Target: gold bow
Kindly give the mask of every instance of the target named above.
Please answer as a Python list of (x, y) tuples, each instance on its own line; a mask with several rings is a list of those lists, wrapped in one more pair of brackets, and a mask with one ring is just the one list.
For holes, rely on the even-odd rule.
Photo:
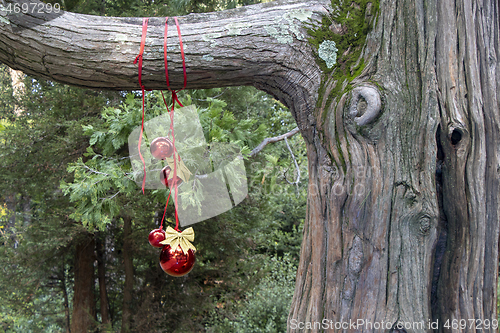
[(196, 249), (191, 243), (194, 239), (194, 231), (192, 227), (186, 229), (180, 233), (171, 227), (169, 226), (166, 230), (166, 239), (159, 243), (165, 245), (170, 245), (172, 249), (176, 249), (180, 245), (182, 250), (186, 255), (190, 248), (195, 253)]
[(168, 157), (164, 160), (166, 161), (168, 166), (170, 166), (171, 170), (170, 176), (169, 180), (174, 178), (173, 172), (174, 168), (174, 156), (178, 157), (177, 166), (176, 168), (177, 176), (181, 178), (184, 182), (188, 182), (189, 181), (192, 174), (180, 158), (178, 154), (174, 154), (173, 156), (169, 158)]

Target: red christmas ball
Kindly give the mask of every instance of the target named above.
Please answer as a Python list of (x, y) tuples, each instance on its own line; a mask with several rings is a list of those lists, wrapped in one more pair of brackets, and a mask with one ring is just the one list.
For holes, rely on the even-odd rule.
[(165, 231), (162, 229), (153, 229), (149, 234), (148, 239), (150, 244), (154, 247), (160, 248), (164, 247), (164, 245), (159, 243), (164, 240), (165, 240), (166, 236)]
[(183, 181), (179, 176), (176, 176), (176, 177), (169, 180), (168, 183), (169, 188), (172, 188), (176, 186), (177, 184), (177, 188)]
[(171, 157), (174, 151), (174, 147), (172, 141), (165, 137), (157, 137), (151, 142), (150, 149), (152, 156), (157, 159), (163, 160), (168, 157)]
[(168, 186), (168, 179), (170, 175), (171, 172), (171, 168), (168, 166), (167, 166), (163, 168), (160, 173), (160, 181), (166, 186)]
[(172, 249), (170, 245), (166, 245), (161, 252), (160, 257), (160, 265), (163, 270), (168, 274), (175, 277), (180, 277), (185, 275), (191, 271), (194, 265), (195, 261), (195, 254), (190, 248), (186, 254), (185, 254), (179, 245), (176, 249)]

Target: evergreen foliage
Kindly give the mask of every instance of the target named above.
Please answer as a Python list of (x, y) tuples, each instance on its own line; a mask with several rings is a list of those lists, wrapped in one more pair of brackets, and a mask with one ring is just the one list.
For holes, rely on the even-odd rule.
[[(125, 242), (123, 228), (125, 218), (132, 218), (132, 234), (126, 239), (133, 255), (134, 279), (131, 331), (188, 332), (234, 329), (259, 332), (283, 331), (292, 294), (305, 213), (307, 166), (304, 143), (299, 134), (287, 140), (301, 168), (301, 184), (289, 185), (297, 176), (291, 156), (284, 142), (269, 145), (255, 157), (245, 160), (249, 189), (248, 197), (232, 210), (194, 226), (196, 233), (197, 261), (194, 270), (183, 279), (166, 276), (158, 264), (159, 251), (148, 245), (147, 234), (160, 223), (168, 190), (147, 190), (144, 196), (132, 178), (130, 160), (128, 156), (128, 135), (141, 123), (141, 98), (139, 93), (98, 92), (70, 87), (26, 77), (23, 96), (14, 97), (9, 73), (3, 65), (0, 69), (0, 140), (2, 204), (0, 211), (0, 263), (3, 271), (0, 277), (0, 332), (63, 332), (71, 319), (76, 245), (90, 234), (105, 245), (101, 261), (104, 265), (111, 323), (103, 324), (96, 276), (95, 292), (97, 305), (96, 328), (101, 331), (118, 331), (121, 324), (124, 285), (123, 248)], [(279, 102), (251, 87), (182, 91), (179, 96), (184, 105), (196, 104), (207, 143), (229, 143), (238, 146), (245, 155), (264, 138), (279, 135), (292, 130), (296, 125), (288, 110)], [(165, 16), (235, 7), (251, 3), (247, 1), (77, 1), (65, 0), (65, 9), (83, 13), (114, 16)], [(159, 92), (147, 92), (146, 97), (146, 121), (167, 112)], [(165, 223), (174, 225), (173, 205), (169, 204)]]
[[(4, 331), (25, 331), (56, 332), (64, 329), (72, 298), (74, 247), (79, 237), (89, 231), (104, 238), (107, 287), (114, 330), (120, 326), (123, 280), (121, 249), (123, 245), (123, 216), (133, 217), (132, 247), (136, 281), (134, 291), (133, 328), (139, 330), (164, 328), (165, 332), (205, 330), (215, 309), (222, 304), (243, 316), (247, 301), (253, 298), (255, 285), (266, 286), (280, 279), (265, 279), (277, 257), (288, 256), (291, 266), (296, 265), (305, 207), (305, 185), (297, 187), (286, 184), (283, 178), (284, 171), (288, 169), (289, 178), (295, 178), (289, 153), (284, 143), (266, 147), (258, 157), (246, 161), (249, 186), (249, 198), (231, 211), (196, 225), (197, 264), (194, 271), (181, 280), (168, 277), (160, 269), (158, 263), (159, 252), (147, 243), (147, 233), (156, 226), (162, 213), (167, 191), (159, 190), (142, 195), (140, 189), (130, 178), (130, 163), (127, 145), (128, 135), (141, 121), (141, 99), (136, 95), (105, 94), (82, 90), (27, 78), (24, 100), (14, 101), (7, 72), (2, 67), (2, 120), (6, 125), (0, 133), (2, 145), (2, 185), (5, 203), (1, 219), (2, 243), (2, 276), (0, 282), (2, 293), (1, 326)], [(293, 119), (281, 104), (252, 88), (236, 88), (184, 92), (180, 97), (186, 104), (197, 103), (207, 142), (231, 142), (247, 152), (265, 137), (281, 134), (294, 128)], [(148, 120), (166, 111), (160, 96), (156, 91), (146, 95)], [(289, 140), (301, 166), (303, 176), (306, 172), (304, 148), (299, 135)], [(285, 318), (287, 298), (273, 317)], [(166, 223), (174, 223), (172, 205), (168, 207)], [(14, 104), (24, 111), (18, 116), (13, 114)], [(218, 318), (235, 316), (230, 312), (218, 313)], [(288, 270), (286, 278), (293, 279), (294, 270)]]
[[(0, 185), (6, 210), (0, 219), (0, 228), (2, 232), (1, 261), (2, 273), (0, 281), (3, 305), (6, 310), (1, 314), (4, 330), (11, 329), (42, 331), (64, 321), (63, 295), (71, 294), (71, 257), (67, 253), (71, 251), (74, 241), (85, 229), (67, 217), (74, 209), (58, 187), (61, 179), (69, 180), (72, 176), (65, 171), (67, 163), (74, 161), (84, 152), (88, 140), (83, 133), (82, 126), (93, 121), (105, 101), (111, 100), (109, 94), (91, 92), (27, 78), (25, 82), (25, 93), (20, 98), (13, 98), (12, 91), (6, 87), (12, 86), (6, 68), (2, 66), (0, 73), (2, 84), (0, 100), (4, 102), (1, 106), (1, 118), (6, 127), (0, 132), (2, 173)], [(14, 110), (19, 110), (19, 115), (14, 114)]]
[(286, 332), (287, 328), (287, 314), (289, 309), (294, 290), (295, 282), (295, 275), (297, 268), (291, 258), (286, 255), (280, 258), (274, 257), (267, 258), (264, 268), (268, 272), (252, 290), (245, 294), (244, 299), (236, 302), (232, 300), (228, 300), (228, 305), (225, 309), (222, 305), (214, 309), (211, 319), (212, 321), (207, 330), (209, 332), (226, 333), (245, 333), (249, 332), (260, 333), (277, 333)]

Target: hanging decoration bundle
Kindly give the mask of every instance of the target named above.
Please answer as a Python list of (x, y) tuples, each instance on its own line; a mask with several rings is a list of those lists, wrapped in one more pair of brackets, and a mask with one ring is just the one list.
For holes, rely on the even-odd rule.
[[(177, 277), (185, 275), (191, 271), (194, 265), (196, 248), (190, 243), (194, 241), (194, 229), (190, 227), (181, 232), (179, 228), (179, 219), (177, 210), (178, 204), (178, 187), (183, 181), (179, 174), (180, 170), (182, 175), (189, 174), (184, 165), (175, 146), (174, 123), (174, 113), (175, 103), (183, 107), (177, 96), (178, 92), (186, 88), (187, 80), (185, 60), (182, 38), (178, 19), (174, 17), (179, 39), (183, 67), (184, 81), (183, 88), (177, 91), (171, 89), (168, 74), (167, 49), (168, 16), (165, 21), (164, 44), (164, 53), (165, 75), (167, 86), (172, 95), (172, 106), (170, 110), (162, 91), (162, 96), (170, 118), (170, 138), (166, 136), (155, 137), (150, 143), (150, 152), (154, 159), (163, 161), (166, 165), (161, 169), (159, 177), (164, 186), (170, 189), (161, 222), (160, 227), (151, 231), (148, 238), (151, 245), (162, 249), (160, 256), (160, 266), (167, 274)], [(144, 130), (145, 106), (145, 87), (142, 83), (142, 72), (143, 54), (145, 46), (148, 23), (148, 18), (144, 18), (143, 21), (140, 51), (133, 64), (138, 63), (138, 78), (142, 93), (142, 121), (138, 144), (138, 153), (143, 166), (142, 192), (145, 193), (146, 177), (146, 162), (141, 152), (141, 147)], [(171, 192), (174, 191), (174, 205), (176, 223), (175, 228), (169, 227), (164, 231), (163, 225)]]
[[(148, 19), (144, 17), (143, 21), (140, 51), (134, 62), (138, 67), (138, 78), (142, 93), (142, 123), (129, 135), (129, 150), (134, 179), (144, 193), (146, 189), (170, 189), (160, 226), (149, 233), (149, 241), (152, 246), (161, 248), (160, 263), (163, 270), (173, 276), (184, 276), (194, 267), (196, 248), (190, 243), (194, 241), (194, 230), (190, 227), (181, 232), (179, 222), (184, 227), (210, 218), (226, 212), (244, 200), (248, 193), (245, 166), (239, 147), (232, 143), (220, 142), (207, 142), (199, 119), (197, 110), (194, 105), (183, 106), (177, 95), (179, 91), (186, 88), (187, 78), (183, 44), (178, 19), (174, 18), (177, 30), (182, 61), (184, 80), (183, 88), (177, 91), (170, 88), (167, 58), (167, 44), (168, 18), (166, 18), (163, 44), (166, 85), (172, 96), (172, 105), (169, 106), (162, 92), (162, 98), (168, 112), (145, 122), (145, 95), (146, 89), (142, 82), (143, 59), (148, 23)], [(169, 200), (173, 194), (175, 217), (175, 228), (168, 227), (165, 231), (163, 227)], [(180, 107), (175, 109), (176, 103)]]

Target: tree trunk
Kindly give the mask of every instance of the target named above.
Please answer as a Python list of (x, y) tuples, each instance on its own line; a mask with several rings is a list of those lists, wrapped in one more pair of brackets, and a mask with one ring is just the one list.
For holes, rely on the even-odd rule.
[(72, 314), (71, 332), (88, 332), (95, 328), (96, 314), (95, 308), (94, 287), (94, 266), (95, 256), (94, 251), (95, 245), (94, 236), (91, 234), (86, 234), (81, 236), (76, 246), (75, 253), (76, 251), (75, 260), (73, 313)]
[(13, 93), (15, 97), (24, 93), (25, 87), (23, 80), (24, 78), (24, 73), (20, 71), (14, 70), (10, 68), (9, 69), (9, 73), (11, 77), (13, 90)]
[[(370, 2), (352, 1), (349, 8), (368, 8), (363, 17), (373, 23), (357, 63), (362, 70), (357, 74), (349, 73), (353, 68), (339, 66), (327, 75), (325, 62), (316, 56), (320, 52), (307, 41), (304, 25), (307, 20), (319, 21), (320, 15), (328, 16), (321, 24), (331, 24), (330, 31), (341, 35), (350, 33), (334, 18), (342, 2), (334, 0), (334, 10), (328, 2), (306, 1), (278, 1), (219, 13), (190, 15), (180, 19), (187, 61), (188, 89), (250, 84), (273, 95), (289, 107), (307, 144), (309, 164), (309, 186), (308, 207), (296, 287), (289, 318), (289, 331), (366, 332), (498, 332), (485, 322), (496, 319), (497, 276), (498, 272), (500, 142), (499, 138), (500, 104), (496, 93), (500, 91), (499, 58), (499, 2), (495, 0), (386, 0)], [(76, 85), (106, 89), (137, 89), (137, 68), (132, 63), (139, 50), (142, 19), (91, 18), (83, 15), (65, 14), (41, 27), (29, 28), (16, 34), (7, 31), (7, 25), (0, 20), (0, 61), (30, 74)], [(162, 57), (163, 20), (151, 19), (144, 58), (144, 83), (146, 88), (165, 89)], [(175, 29), (169, 29), (169, 74), (175, 88), (182, 85), (182, 69)], [(356, 53), (349, 46), (336, 52), (339, 59)]]
[[(443, 213), (446, 217), (447, 241), (438, 288), (437, 317), (455, 319), (496, 319), (498, 262), (499, 202), (500, 144), (499, 138), (500, 100), (497, 95), (500, 90), (500, 73), (496, 71), (499, 60), (499, 4), (495, 1), (472, 2), (465, 1), (456, 3), (438, 3), (436, 7), (440, 24), (437, 29), (436, 69), (438, 98), (441, 118), (439, 137), (443, 153)], [(458, 31), (457, 35), (445, 33), (444, 27)]]
[(105, 235), (99, 235), (96, 239), (96, 249), (98, 272), (99, 292), (101, 320), (102, 324), (106, 326), (110, 326), (111, 322), (109, 311), (109, 306), (108, 295), (106, 285), (105, 255)]
[(65, 265), (64, 258), (62, 263), (61, 278), (61, 290), (63, 294), (63, 303), (65, 315), (65, 329), (66, 333), (70, 333), (72, 331), (70, 330), (71, 324), (70, 316), (69, 299), (67, 289), (67, 278)]
[[(23, 80), (24, 78), (24, 73), (20, 71), (12, 70), (14, 69), (9, 68), (9, 73), (11, 77), (13, 92), (14, 97), (18, 97), (22, 95), (24, 93), (25, 87)], [(16, 116), (20, 116), (22, 114), (23, 110), (21, 110), (16, 104), (15, 108), (14, 113)]]
[(133, 243), (131, 238), (132, 230), (132, 219), (129, 217), (123, 217), (124, 224), (123, 235), (124, 239), (122, 252), (124, 265), (125, 279), (123, 294), (122, 318), (121, 333), (125, 333), (130, 332), (131, 328), (132, 309), (134, 276), (132, 251)]

